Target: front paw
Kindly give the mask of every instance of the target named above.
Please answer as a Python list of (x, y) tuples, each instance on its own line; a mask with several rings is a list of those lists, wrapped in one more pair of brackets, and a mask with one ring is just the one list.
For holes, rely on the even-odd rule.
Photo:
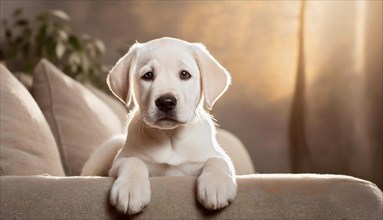
[(112, 187), (110, 195), (110, 201), (113, 206), (115, 206), (118, 211), (125, 214), (133, 215), (138, 213), (142, 211), (146, 205), (150, 202), (151, 198), (150, 183), (148, 178), (142, 178), (141, 180), (137, 180), (124, 178), (117, 178)]
[(231, 176), (227, 174), (203, 174), (198, 178), (197, 187), (197, 196), (199, 201), (205, 208), (215, 210), (223, 208), (230, 204), (236, 196), (237, 189), (237, 185), (235, 179)]

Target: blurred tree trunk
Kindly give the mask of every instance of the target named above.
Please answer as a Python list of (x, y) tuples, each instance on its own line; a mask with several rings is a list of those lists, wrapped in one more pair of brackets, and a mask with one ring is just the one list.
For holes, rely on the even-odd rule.
[(298, 36), (298, 50), (297, 71), (295, 89), (293, 98), (290, 118), (289, 131), (290, 149), (290, 153), (291, 167), (293, 172), (313, 172), (309, 150), (306, 138), (305, 129), (305, 61), (305, 56), (304, 52), (305, 46), (304, 36), (305, 30), (305, 8), (306, 4), (305, 0), (303, 0), (301, 4), (300, 11), (300, 16), (299, 23), (300, 21)]

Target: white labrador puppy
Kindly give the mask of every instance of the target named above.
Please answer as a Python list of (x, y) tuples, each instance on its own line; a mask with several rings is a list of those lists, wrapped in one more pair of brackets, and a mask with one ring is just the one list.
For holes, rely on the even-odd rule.
[[(218, 144), (216, 140), (216, 130), (211, 117), (204, 109), (204, 104), (209, 110), (216, 101), (226, 90), (230, 82), (230, 75), (209, 53), (203, 45), (198, 43), (189, 43), (175, 38), (162, 38), (143, 43), (137, 43), (132, 46), (127, 54), (122, 57), (110, 71), (107, 80), (110, 89), (119, 99), (127, 105), (133, 100), (136, 107), (132, 111), (129, 117), (127, 137), (114, 137), (98, 149), (84, 166), (82, 175), (100, 175), (112, 166), (109, 172), (110, 176), (117, 177), (111, 189), (110, 200), (117, 210), (123, 213), (135, 214), (141, 212), (151, 199), (149, 176), (198, 176), (197, 197), (200, 203), (208, 209), (220, 209), (232, 202), (236, 196), (237, 187), (234, 168), (230, 159)], [(123, 147), (113, 161), (116, 151)]]

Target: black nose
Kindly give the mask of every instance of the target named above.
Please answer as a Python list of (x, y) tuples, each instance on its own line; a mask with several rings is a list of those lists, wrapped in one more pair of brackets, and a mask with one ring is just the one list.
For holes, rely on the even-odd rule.
[(175, 97), (170, 95), (166, 95), (159, 97), (155, 102), (156, 106), (162, 111), (166, 113), (175, 108), (177, 101)]

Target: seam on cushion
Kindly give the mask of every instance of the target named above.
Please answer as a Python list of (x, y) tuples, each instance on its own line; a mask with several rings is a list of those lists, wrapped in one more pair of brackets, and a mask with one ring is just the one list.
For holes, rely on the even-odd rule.
[(61, 134), (59, 126), (56, 120), (56, 117), (54, 113), (54, 102), (51, 84), (51, 80), (49, 74), (47, 74), (47, 70), (46, 66), (47, 64), (44, 65), (44, 73), (45, 77), (47, 80), (48, 88), (48, 92), (51, 105), (50, 104), (50, 109), (54, 125), (56, 129), (57, 133), (57, 142), (58, 148), (60, 155), (61, 163), (64, 169), (65, 174), (68, 175), (69, 171), (70, 171), (68, 166), (67, 165), (68, 161), (66, 159), (67, 157), (64, 149), (62, 145)]

